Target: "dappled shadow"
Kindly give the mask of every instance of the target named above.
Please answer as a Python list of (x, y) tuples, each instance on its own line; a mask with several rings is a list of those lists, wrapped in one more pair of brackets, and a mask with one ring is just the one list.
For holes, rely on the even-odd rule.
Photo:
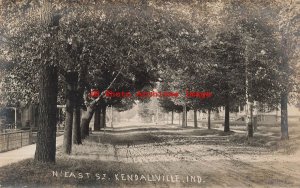
[[(159, 143), (173, 141), (177, 140), (184, 139), (183, 141), (187, 143), (191, 141), (195, 142), (203, 140), (210, 141), (216, 141), (212, 136), (219, 137), (225, 137), (229, 135), (233, 134), (233, 132), (225, 133), (222, 131), (213, 129), (209, 130), (193, 129), (179, 129), (170, 129), (173, 131), (165, 132), (160, 129), (154, 132), (150, 131), (137, 132), (133, 131), (129, 131), (123, 134), (113, 134), (116, 132), (107, 133), (101, 132), (95, 133), (90, 135), (87, 139), (89, 141), (106, 144), (119, 145), (137, 145), (142, 144)], [(220, 140), (225, 140), (222, 138), (216, 138)]]
[(132, 132), (149, 131), (177, 131), (189, 129), (195, 129), (190, 127), (188, 128), (170, 128), (168, 127), (164, 128), (148, 127), (137, 128), (136, 126), (131, 126), (133, 127), (126, 127), (126, 129), (122, 128), (117, 128), (101, 130), (100, 132), (117, 133), (125, 133)]
[(163, 139), (160, 138), (150, 133), (138, 133), (140, 134), (136, 134), (132, 135), (133, 134), (127, 135), (128, 134), (121, 135), (107, 134), (95, 135), (91, 135), (86, 139), (89, 141), (106, 144), (119, 145), (126, 145), (141, 144), (159, 142), (163, 142)]

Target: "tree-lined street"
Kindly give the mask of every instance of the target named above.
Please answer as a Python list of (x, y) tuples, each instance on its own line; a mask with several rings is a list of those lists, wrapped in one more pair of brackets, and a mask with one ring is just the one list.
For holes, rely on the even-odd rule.
[[(291, 144), (290, 137), (298, 141), (298, 134), (288, 129), (296, 130), (299, 123), (299, 116), (289, 116), (288, 106), (299, 106), (300, 81), (299, 48), (299, 0), (284, 2), (280, 0), (254, 1), (241, 1), (235, 0), (178, 2), (149, 0), (126, 1), (120, 0), (115, 1), (23, 0), (18, 2), (1, 1), (0, 54), (1, 91), (0, 96), (1, 118), (4, 118), (3, 127), (8, 127), (10, 116), (10, 109), (15, 109), (14, 124), (15, 130), (29, 130), (37, 133), (34, 162), (43, 165), (55, 165), (62, 160), (88, 160), (111, 161), (123, 163), (145, 163), (158, 162), (152, 169), (162, 166), (165, 174), (174, 167), (175, 172), (188, 161), (197, 161), (191, 172), (196, 173), (197, 166), (207, 169), (225, 169), (214, 173), (235, 176), (234, 170), (241, 170), (239, 164), (247, 169), (245, 174), (259, 168), (258, 176), (265, 171), (257, 165), (247, 168), (248, 163), (253, 163), (251, 157), (260, 152), (258, 160), (266, 161), (272, 150), (278, 152), (283, 148), (290, 150)], [(281, 176), (279, 171), (277, 175), (265, 176), (266, 180), (247, 182), (248, 174), (228, 179), (230, 186), (262, 186), (272, 184), (272, 179)], [(292, 176), (287, 182), (279, 182), (278, 186), (299, 185)], [(168, 160), (179, 161), (178, 166), (165, 167)], [(227, 186), (226, 178), (216, 182), (215, 186)], [(56, 138), (58, 131), (63, 131), (64, 137)], [(204, 164), (218, 160), (215, 166)], [(230, 160), (229, 164), (223, 164), (222, 160)], [(10, 141), (3, 136), (3, 143)], [(285, 156), (280, 156), (278, 160), (285, 160)], [(228, 168), (236, 163), (239, 167)], [(266, 174), (274, 172), (268, 168)], [(242, 180), (233, 184), (234, 179)], [(291, 151), (298, 153), (297, 147)], [(183, 173), (189, 172), (187, 167)], [(282, 170), (282, 174), (290, 172)], [(62, 147), (56, 147), (62, 143)]]

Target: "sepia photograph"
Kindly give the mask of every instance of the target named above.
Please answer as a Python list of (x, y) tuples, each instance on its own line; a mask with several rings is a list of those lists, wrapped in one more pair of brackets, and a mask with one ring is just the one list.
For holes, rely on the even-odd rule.
[(117, 187), (127, 188), (154, 187), (183, 188), (188, 187), (223, 188), (300, 188), (300, 0), (0, 0), (0, 187), (17, 188), (46, 187), (76, 188)]

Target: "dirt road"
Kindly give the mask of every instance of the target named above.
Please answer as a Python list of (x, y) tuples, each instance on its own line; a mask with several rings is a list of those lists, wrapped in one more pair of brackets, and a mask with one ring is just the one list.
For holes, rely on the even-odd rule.
[[(244, 130), (239, 127), (232, 127), (235, 131), (225, 134), (221, 129), (223, 127), (216, 127), (212, 130), (208, 130), (204, 127), (194, 129), (190, 127), (182, 129), (178, 126), (170, 125), (141, 126), (122, 127), (102, 132), (93, 132), (81, 145), (73, 147), (71, 156), (62, 154), (60, 146), (57, 151), (56, 164), (37, 163), (31, 159), (5, 166), (0, 168), (0, 186), (5, 187), (111, 187), (239, 187), (300, 187), (300, 126), (290, 126), (290, 141), (280, 141), (280, 127), (259, 127), (253, 139), (247, 139)], [(22, 154), (19, 149), (19, 153), (15, 153), (10, 157), (14, 158)]]
[[(215, 130), (190, 129), (184, 130), (165, 127), (161, 129), (133, 130), (118, 130), (114, 132), (100, 132), (92, 134), (89, 138), (83, 145), (75, 147), (71, 158), (76, 159), (84, 159), (126, 163), (138, 166), (139, 173), (148, 175), (161, 174), (174, 178), (177, 174), (180, 181), (158, 182), (154, 183), (154, 185), (173, 187), (193, 186), (212, 187), (300, 187), (300, 163), (299, 136), (297, 132), (293, 130), (291, 132), (291, 141), (287, 143), (283, 143), (279, 141), (278, 132), (266, 131), (263, 129), (256, 133), (256, 137), (252, 140), (245, 142), (244, 133), (236, 133), (225, 135), (221, 131)], [(125, 176), (128, 174), (125, 168), (122, 172)], [(269, 128), (265, 130), (273, 130)]]

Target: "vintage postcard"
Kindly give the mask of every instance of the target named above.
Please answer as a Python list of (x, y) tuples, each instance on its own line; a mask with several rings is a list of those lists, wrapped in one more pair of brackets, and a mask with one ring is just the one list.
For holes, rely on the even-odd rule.
[(213, 187), (278, 187), (282, 188), (300, 187), (300, 13), (300, 0), (88, 0), (0, 0), (0, 187)]

